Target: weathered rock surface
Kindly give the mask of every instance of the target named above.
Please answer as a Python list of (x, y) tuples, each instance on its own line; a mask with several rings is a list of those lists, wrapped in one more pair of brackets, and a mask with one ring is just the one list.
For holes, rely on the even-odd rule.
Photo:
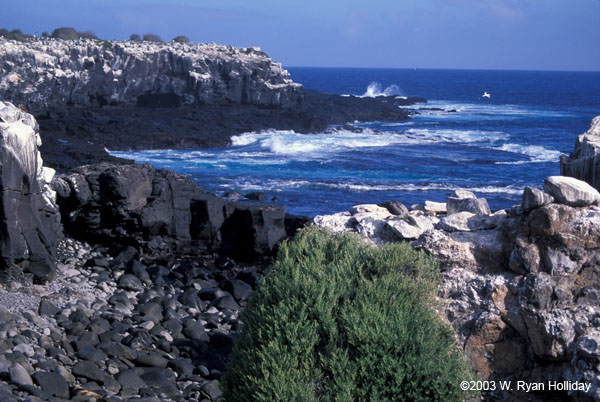
[(41, 39), (25, 42), (8, 41), (0, 37), (0, 96), (21, 103), (33, 111), (46, 110), (49, 105), (71, 105), (86, 106), (116, 104), (169, 106), (183, 104), (195, 104), (244, 103), (268, 106), (296, 107), (302, 102), (302, 85), (292, 82), (287, 72), (258, 48), (240, 48), (210, 44), (190, 44), (125, 41), (111, 41), (111, 46), (106, 46), (100, 41), (89, 40), (67, 41), (52, 39)]
[(560, 169), (561, 175), (573, 177), (588, 183), (598, 190), (600, 190), (600, 116), (596, 116), (592, 121), (590, 129), (585, 133), (578, 137), (575, 144), (574, 150), (568, 157), (563, 155), (560, 159)]
[(157, 170), (149, 164), (131, 165), (100, 164), (80, 167), (67, 174), (56, 177), (51, 186), (56, 190), (66, 233), (76, 238), (104, 244), (114, 243), (148, 247), (157, 250), (174, 250), (191, 252), (195, 249), (220, 249), (240, 258), (252, 259), (262, 255), (269, 255), (276, 244), (286, 236), (284, 207), (248, 202), (225, 200), (202, 190), (190, 179), (166, 170)]
[[(529, 382), (546, 382), (549, 378), (561, 381), (577, 381), (591, 384), (590, 392), (552, 393), (556, 397), (575, 400), (600, 400), (600, 351), (598, 334), (600, 307), (600, 206), (575, 207), (552, 201), (551, 196), (538, 190), (525, 189), (523, 207), (486, 215), (477, 215), (471, 212), (456, 212), (441, 218), (414, 211), (409, 215), (428, 220), (432, 227), (420, 233), (405, 220), (386, 218), (372, 212), (373, 226), (378, 219), (388, 227), (402, 228), (401, 235), (369, 239), (375, 243), (404, 239), (411, 241), (413, 246), (424, 250), (440, 261), (443, 277), (439, 295), (443, 302), (441, 313), (455, 329), (467, 355), (476, 371), (484, 378), (496, 380), (519, 380)], [(545, 394), (515, 392), (495, 392), (486, 396), (508, 400), (545, 400)], [(587, 192), (571, 192), (567, 199), (571, 205), (585, 205), (590, 199)], [(340, 221), (341, 215), (315, 217), (314, 224), (323, 226)], [(351, 225), (337, 224), (332, 230), (361, 233)], [(452, 197), (457, 199), (476, 200), (475, 196), (466, 198)], [(405, 227), (414, 229), (410, 234)], [(350, 220), (349, 214), (342, 217)]]
[(5, 271), (17, 263), (40, 279), (47, 279), (53, 277), (54, 267), (54, 250), (61, 235), (60, 218), (55, 200), (55, 193), (50, 189), (49, 184), (54, 174), (52, 169), (45, 168), (38, 148), (41, 144), (38, 125), (33, 116), (22, 111), (9, 102), (0, 102), (0, 271)]
[(561, 176), (550, 176), (544, 180), (544, 191), (549, 194), (559, 203), (575, 207), (581, 207), (600, 203), (600, 193), (586, 182), (571, 177)]
[(554, 201), (554, 198), (550, 195), (538, 189), (528, 186), (526, 186), (523, 193), (521, 208), (524, 211), (529, 211), (551, 203)]

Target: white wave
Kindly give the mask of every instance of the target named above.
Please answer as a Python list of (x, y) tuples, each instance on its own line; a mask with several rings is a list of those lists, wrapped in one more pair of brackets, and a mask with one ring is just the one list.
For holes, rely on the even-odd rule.
[(507, 143), (497, 147), (492, 147), (491, 149), (520, 154), (530, 157), (531, 161), (497, 162), (495, 164), (517, 164), (535, 162), (555, 162), (559, 160), (561, 153), (560, 151), (548, 149), (542, 146), (536, 145), (525, 145), (519, 144)]
[(381, 83), (377, 82), (371, 82), (368, 86), (365, 92), (358, 97), (366, 97), (389, 96), (393, 96), (395, 95), (400, 96), (404, 96), (403, 92), (397, 84), (393, 84), (383, 89)]
[(359, 192), (385, 192), (389, 191), (400, 192), (417, 192), (438, 191), (451, 192), (460, 189), (471, 191), (475, 193), (492, 194), (503, 194), (520, 195), (523, 191), (523, 187), (511, 185), (507, 186), (464, 186), (448, 183), (428, 183), (382, 184), (352, 183), (333, 183), (329, 182), (304, 180), (287, 179), (275, 179), (262, 182), (251, 182), (238, 180), (234, 183), (225, 183), (220, 186), (224, 188), (234, 187), (246, 191), (252, 190), (271, 191), (277, 191), (285, 189), (305, 187), (315, 187), (348, 190)]
[[(226, 151), (231, 157), (247, 157), (251, 158), (272, 156), (272, 154), (305, 158), (317, 158), (334, 153), (343, 152), (357, 148), (382, 147), (394, 145), (415, 145), (439, 143), (483, 143), (490, 144), (510, 138), (508, 134), (498, 131), (466, 130), (411, 128), (403, 132), (376, 132), (368, 128), (363, 128), (363, 131), (358, 133), (341, 129), (326, 133), (316, 134), (299, 134), (292, 131), (274, 131), (246, 133), (234, 137), (233, 146)], [(249, 146), (241, 151), (238, 147)]]

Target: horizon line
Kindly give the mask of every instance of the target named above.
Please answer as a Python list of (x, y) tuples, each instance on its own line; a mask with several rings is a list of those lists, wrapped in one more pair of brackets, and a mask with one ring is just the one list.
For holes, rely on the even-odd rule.
[(282, 66), (286, 69), (291, 68), (303, 68), (326, 69), (356, 69), (389, 70), (450, 70), (465, 71), (463, 70), (472, 71), (504, 71), (527, 72), (558, 72), (581, 73), (600, 73), (600, 70), (575, 70), (553, 69), (542, 69), (520, 68), (466, 68), (444, 67), (377, 67), (355, 66), (319, 66), (297, 65), (287, 65), (282, 62)]

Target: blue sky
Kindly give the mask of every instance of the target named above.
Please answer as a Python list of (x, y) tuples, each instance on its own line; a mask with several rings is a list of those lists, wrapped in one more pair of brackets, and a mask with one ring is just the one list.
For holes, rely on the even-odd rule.
[(600, 0), (277, 0), (219, 0), (175, 0), (171, 1), (111, 0), (22, 0), (4, 2), (0, 15), (0, 26), (9, 29), (18, 28), (27, 33), (39, 33), (61, 26), (71, 26), (79, 30), (91, 30), (101, 38), (126, 39), (131, 33), (156, 33), (167, 41), (182, 33), (196, 42), (214, 42), (241, 46), (256, 45), (262, 47), (273, 59), (287, 66), (331, 66), (348, 67), (514, 69), (555, 70), (585, 70), (600, 71)]

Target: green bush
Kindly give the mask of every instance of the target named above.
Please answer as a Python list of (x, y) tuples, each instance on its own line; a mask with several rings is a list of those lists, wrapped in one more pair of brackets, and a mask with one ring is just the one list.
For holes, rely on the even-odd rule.
[(131, 34), (129, 40), (132, 41), (140, 41), (142, 40), (140, 36), (141, 35), (135, 34)]
[(150, 33), (144, 34), (143, 41), (156, 42), (162, 42), (162, 40), (158, 35)]
[(467, 379), (470, 371), (450, 329), (436, 314), (433, 308), (439, 277), (437, 265), (433, 259), (405, 244), (397, 244), (373, 247), (354, 235), (333, 236), (328, 232), (311, 227), (300, 232), (292, 242), (282, 244), (273, 268), (252, 296), (241, 317), (243, 326), (235, 345), (223, 379), (226, 401), (399, 401), (458, 401), (465, 397), (459, 386), (461, 380)]
[(111, 42), (107, 40), (104, 40), (102, 41), (103, 47), (108, 48), (112, 48), (113, 45), (112, 42)]
[(4, 37), (6, 39), (10, 40), (14, 40), (24, 42), (28, 40), (29, 39), (33, 38), (33, 36), (28, 34), (24, 34), (21, 30), (17, 29), (15, 29), (9, 32), (7, 29), (2, 28), (1, 30), (0, 28), (0, 36)]
[(183, 35), (180, 35), (173, 38), (173, 42), (182, 43), (189, 43), (190, 41), (188, 37)]
[(52, 32), (51, 36), (54, 38), (66, 40), (75, 40), (79, 38), (79, 34), (74, 28), (68, 27), (59, 27), (61, 28), (57, 28)]

